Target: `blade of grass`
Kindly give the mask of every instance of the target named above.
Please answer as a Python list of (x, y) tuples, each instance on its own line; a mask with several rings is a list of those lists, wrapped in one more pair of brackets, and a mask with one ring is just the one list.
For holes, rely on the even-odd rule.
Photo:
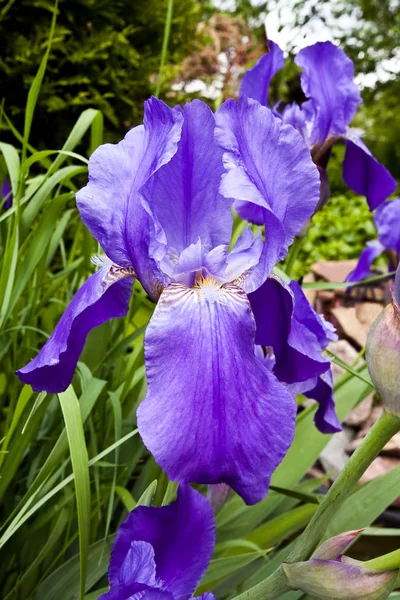
[(70, 451), (72, 467), (75, 481), (75, 486), (78, 520), (79, 537), (80, 559), (80, 596), (82, 600), (85, 593), (85, 586), (88, 561), (88, 555), (90, 536), (91, 511), (89, 467), (87, 451), (80, 408), (79, 402), (71, 385), (66, 391), (58, 395), (63, 414)]
[(155, 97), (158, 98), (160, 92), (163, 76), (164, 68), (167, 52), (170, 34), (172, 20), (173, 10), (173, 0), (168, 0), (167, 13), (165, 23), (164, 34), (161, 54), (159, 72), (155, 94)]

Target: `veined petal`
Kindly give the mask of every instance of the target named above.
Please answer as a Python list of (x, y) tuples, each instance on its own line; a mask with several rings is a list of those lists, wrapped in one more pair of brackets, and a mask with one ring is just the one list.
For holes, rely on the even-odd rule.
[(177, 500), (167, 506), (157, 508), (149, 507), (138, 507), (131, 512), (119, 529), (112, 549), (109, 571), (109, 580), (111, 587), (119, 583), (120, 572), (133, 541), (139, 540), (148, 543), (153, 548), (157, 579), (162, 581), (164, 590), (172, 593), (175, 600), (186, 600), (195, 590), (209, 563), (215, 543), (215, 522), (212, 508), (208, 500), (198, 492), (185, 485), (179, 487)]
[(360, 281), (371, 275), (370, 268), (373, 262), (384, 250), (383, 246), (377, 239), (372, 241), (368, 242), (366, 247), (361, 253), (357, 264), (355, 269), (347, 276), (346, 281), (349, 282), (355, 282)]
[(346, 140), (346, 151), (343, 166), (343, 178), (346, 184), (354, 191), (358, 194), (366, 196), (370, 209), (373, 210), (378, 207), (381, 203), (393, 193), (397, 187), (397, 182), (386, 168), (376, 160), (361, 139), (349, 130), (344, 137)]
[(158, 588), (151, 588), (142, 584), (131, 584), (130, 586), (116, 585), (112, 586), (109, 592), (101, 595), (98, 600), (175, 600), (173, 595), (169, 592)]
[(267, 279), (262, 286), (249, 296), (257, 327), (255, 343), (272, 349), (276, 360), (274, 371), (279, 380), (288, 383), (296, 383), (308, 380), (319, 375), (328, 369), (330, 363), (323, 358), (321, 352), (321, 346), (316, 336), (307, 325), (302, 324), (296, 307), (294, 294), (290, 287), (274, 276)]
[(304, 92), (309, 101), (303, 105), (304, 109), (313, 115), (311, 139), (312, 144), (317, 143), (322, 144), (329, 135), (335, 136), (344, 134), (357, 109), (361, 100), (359, 88), (354, 82), (354, 67), (353, 62), (339, 47), (329, 42), (319, 42), (300, 50), (295, 59), (296, 64), (302, 68), (301, 83)]
[(144, 584), (153, 587), (157, 587), (156, 572), (156, 566), (154, 556), (154, 549), (148, 542), (140, 541), (131, 541), (130, 547), (124, 559), (118, 574), (118, 582), (126, 587), (134, 583)]
[(168, 246), (172, 247), (179, 253), (192, 244), (200, 238), (207, 251), (216, 246), (229, 243), (232, 225), (231, 205), (232, 201), (223, 197), (219, 192), (221, 177), (224, 172), (222, 157), (222, 151), (217, 145), (214, 139), (215, 119), (211, 109), (199, 99), (185, 105), (182, 114), (184, 119), (182, 132), (177, 151), (173, 158), (154, 174), (143, 189), (143, 193), (166, 234)]
[(119, 144), (104, 144), (95, 151), (89, 160), (89, 184), (77, 193), (77, 205), (84, 222), (111, 260), (122, 266), (133, 266), (143, 286), (154, 297), (155, 280), (160, 279), (157, 263), (150, 257), (150, 246), (157, 234), (156, 227), (149, 212), (143, 205), (140, 190), (152, 175), (172, 158), (176, 151), (181, 132), (183, 118), (180, 111), (171, 109), (159, 100), (153, 98), (145, 103), (144, 124), (131, 130)]
[(171, 479), (182, 482), (213, 483), (226, 482), (250, 504), (256, 503), (264, 497), (267, 491), (271, 474), (281, 461), (292, 441), (296, 409), (293, 397), (268, 369), (263, 360), (256, 357), (254, 351), (255, 323), (245, 291), (232, 284), (220, 285), (211, 280), (205, 280), (196, 288), (190, 289), (180, 284), (172, 284), (164, 290), (146, 332), (145, 343), (145, 358), (148, 386), (147, 396), (138, 409), (138, 427), (145, 444)]
[(400, 255), (400, 198), (381, 204), (377, 209), (374, 216), (375, 225), (377, 226), (379, 240), (386, 249), (393, 249)]
[(30, 384), (35, 391), (45, 391), (49, 393), (58, 393), (64, 391), (71, 382), (79, 357), (83, 349), (87, 335), (92, 329), (113, 318), (124, 316), (128, 310), (132, 287), (133, 272), (127, 269), (117, 272), (115, 267), (104, 267), (95, 273), (85, 282), (74, 296), (50, 337), (37, 356), (27, 365), (16, 372), (19, 378), (25, 383)]
[(261, 105), (268, 106), (268, 92), (271, 79), (284, 65), (284, 61), (283, 52), (279, 46), (274, 42), (268, 39), (269, 52), (260, 58), (252, 69), (247, 70), (242, 80), (239, 95), (246, 96), (257, 100)]
[(292, 126), (286, 125), (267, 108), (248, 98), (242, 97), (237, 104), (234, 100), (227, 100), (216, 112), (216, 138), (224, 153), (224, 164), (227, 171), (222, 180), (221, 191), (223, 195), (242, 201), (247, 201), (271, 211), (284, 229), (285, 237), (281, 255), (286, 253), (287, 249), (308, 218), (312, 215), (319, 199), (319, 176), (317, 168), (312, 162), (310, 153), (301, 136)]
[(256, 237), (248, 226), (244, 231), (227, 257), (227, 264), (225, 273), (226, 281), (234, 281), (249, 269), (258, 264), (263, 248), (263, 244), (261, 234)]

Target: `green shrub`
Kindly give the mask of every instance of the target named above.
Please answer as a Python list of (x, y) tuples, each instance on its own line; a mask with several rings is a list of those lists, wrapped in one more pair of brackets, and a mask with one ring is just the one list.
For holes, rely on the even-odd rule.
[[(44, 147), (60, 147), (83, 108), (90, 106), (101, 110), (106, 118), (106, 138), (117, 139), (131, 126), (141, 121), (144, 100), (154, 93), (156, 76), (159, 65), (167, 5), (167, 0), (113, 0), (60, 0), (55, 34), (34, 125), (33, 137)], [(54, 2), (23, 0), (12, 2), (0, 1), (0, 37), (2, 44), (0, 63), (0, 86), (6, 112), (21, 132), (23, 123), (26, 94), (42, 59), (47, 42)], [(168, 56), (169, 63), (176, 66), (191, 49), (199, 16), (199, 3), (195, 0), (175, 0)]]

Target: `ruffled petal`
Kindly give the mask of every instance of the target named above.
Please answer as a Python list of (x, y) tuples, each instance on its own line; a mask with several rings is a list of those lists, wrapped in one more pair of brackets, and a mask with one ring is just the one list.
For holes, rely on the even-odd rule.
[(361, 100), (359, 88), (354, 82), (354, 67), (353, 62), (341, 49), (330, 42), (318, 42), (299, 51), (295, 59), (296, 64), (302, 68), (301, 83), (304, 93), (310, 100), (301, 106), (312, 120), (311, 144), (317, 143), (322, 144), (328, 136), (336, 136), (344, 134), (356, 111)]
[[(87, 335), (92, 329), (113, 318), (125, 316), (128, 311), (130, 298), (132, 290), (132, 279), (119, 279), (121, 272), (116, 274), (113, 267), (103, 267), (89, 278), (82, 286), (75, 295), (58, 323), (51, 336), (37, 356), (28, 364), (16, 372), (19, 378), (25, 383), (30, 384), (35, 391), (45, 391), (49, 393), (58, 393), (64, 391), (71, 382), (79, 357), (83, 349)], [(124, 274), (133, 277), (129, 270)]]
[(321, 374), (329, 368), (330, 363), (323, 358), (321, 352), (321, 346), (316, 336), (309, 327), (301, 322), (301, 309), (297, 308), (292, 290), (282, 281), (270, 276), (259, 289), (249, 295), (252, 308), (257, 323), (256, 344), (271, 348), (275, 358), (274, 372), (280, 381), (291, 384), (306, 381)]
[(367, 277), (371, 275), (370, 268), (373, 262), (384, 250), (383, 245), (379, 241), (375, 240), (367, 243), (366, 247), (361, 253), (357, 264), (355, 269), (347, 276), (346, 281), (349, 282), (356, 282), (361, 281)]
[(256, 101), (243, 97), (237, 103), (233, 100), (227, 100), (216, 112), (216, 139), (224, 151), (224, 162), (227, 172), (222, 178), (221, 192), (227, 197), (249, 202), (272, 212), (283, 228), (285, 235), (284, 243), (280, 253), (281, 258), (306, 221), (313, 213), (319, 199), (319, 176), (317, 168), (312, 162), (309, 151), (300, 134), (289, 125), (284, 124), (268, 108), (260, 106)]
[(184, 106), (183, 112), (184, 121), (181, 136), (175, 156), (150, 179), (142, 191), (165, 233), (168, 246), (179, 254), (190, 245), (196, 243), (199, 237), (207, 251), (220, 244), (229, 244), (232, 225), (231, 205), (232, 201), (223, 197), (219, 192), (220, 183), (223, 172), (222, 151), (214, 141), (215, 118), (210, 108), (198, 99)]
[(373, 210), (377, 207), (397, 189), (397, 182), (386, 168), (376, 160), (362, 140), (350, 131), (345, 135), (346, 143), (346, 151), (343, 166), (343, 178), (346, 184), (354, 191), (358, 194), (366, 196), (370, 209)]
[(119, 583), (120, 572), (133, 541), (139, 540), (148, 543), (153, 548), (157, 579), (162, 582), (163, 589), (173, 594), (174, 600), (186, 599), (194, 592), (210, 561), (215, 541), (215, 522), (212, 508), (208, 500), (198, 492), (185, 485), (179, 488), (177, 500), (167, 506), (157, 508), (149, 507), (138, 507), (131, 512), (119, 529), (112, 549), (109, 571), (109, 580), (111, 587)]
[(122, 585), (115, 585), (106, 593), (101, 595), (98, 600), (175, 600), (171, 592), (155, 588), (150, 588), (144, 585), (137, 584), (133, 584), (127, 587)]
[(89, 160), (89, 184), (77, 193), (77, 205), (85, 224), (113, 262), (121, 266), (133, 266), (143, 286), (154, 298), (156, 283), (161, 277), (156, 263), (150, 255), (150, 247), (158, 234), (151, 212), (143, 206), (140, 191), (142, 187), (157, 170), (169, 161), (176, 152), (181, 133), (183, 118), (180, 111), (171, 109), (159, 100), (153, 98), (145, 103), (144, 125), (132, 129), (119, 144), (104, 144), (95, 151)]
[(400, 255), (400, 198), (381, 204), (376, 210), (374, 217), (375, 224), (377, 228), (379, 241), (387, 249), (393, 249)]
[(333, 382), (331, 368), (318, 378), (316, 383), (313, 388), (303, 392), (305, 396), (318, 402), (319, 406), (316, 412), (314, 419), (316, 426), (322, 433), (329, 434), (335, 433), (342, 430), (341, 424), (336, 414), (335, 409), (333, 391)]
[(173, 284), (164, 290), (146, 332), (145, 343), (145, 358), (148, 386), (147, 396), (138, 409), (138, 428), (145, 444), (171, 479), (183, 482), (212, 483), (226, 482), (250, 505), (265, 497), (271, 474), (281, 461), (292, 441), (296, 409), (293, 397), (254, 353), (255, 324), (249, 301), (244, 291), (234, 285), (219, 285), (213, 280), (205, 280), (197, 287), (191, 290), (180, 284)]
[(301, 287), (296, 281), (293, 280), (288, 284), (295, 298), (295, 318), (299, 321), (313, 333), (317, 339), (321, 349), (325, 349), (329, 342), (333, 341), (337, 341), (338, 337), (335, 327), (329, 322), (324, 319), (323, 315), (317, 313), (312, 306), (306, 297)]
[(149, 543), (142, 541), (132, 541), (127, 553), (119, 570), (118, 577), (118, 582), (122, 585), (127, 587), (134, 583), (144, 584), (153, 587), (157, 587), (156, 572), (156, 566), (154, 556), (154, 549)]
[(271, 79), (284, 65), (284, 59), (283, 52), (279, 46), (274, 42), (268, 39), (269, 52), (260, 58), (252, 69), (247, 70), (242, 80), (239, 95), (246, 96), (258, 101), (261, 105), (268, 106), (268, 92)]
[(235, 280), (248, 270), (259, 263), (260, 258), (263, 248), (263, 244), (261, 236), (259, 234), (256, 238), (250, 228), (246, 228), (227, 257), (225, 275), (226, 280), (230, 282)]

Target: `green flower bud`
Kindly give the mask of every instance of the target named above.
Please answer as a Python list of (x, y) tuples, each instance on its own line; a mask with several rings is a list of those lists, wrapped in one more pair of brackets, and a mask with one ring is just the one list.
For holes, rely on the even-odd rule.
[(366, 347), (366, 362), (371, 379), (382, 398), (386, 410), (400, 417), (400, 313), (399, 290), (400, 278), (399, 269), (396, 274), (395, 287), (392, 303), (387, 306), (377, 318), (373, 324), (368, 335)]
[(387, 598), (395, 585), (399, 570), (382, 571), (364, 567), (363, 563), (342, 555), (345, 549), (362, 530), (358, 530), (343, 533), (328, 540), (317, 549), (309, 561), (293, 563), (284, 563), (282, 566), (287, 578), (289, 586), (295, 590), (300, 590), (318, 600), (383, 600)]

